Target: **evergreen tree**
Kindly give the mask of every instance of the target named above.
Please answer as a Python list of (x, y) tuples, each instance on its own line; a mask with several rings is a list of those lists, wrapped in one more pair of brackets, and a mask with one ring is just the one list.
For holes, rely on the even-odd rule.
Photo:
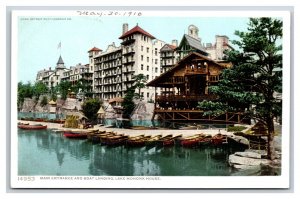
[(233, 62), (233, 67), (222, 72), (221, 79), (217, 86), (210, 87), (210, 92), (219, 96), (219, 101), (215, 102), (208, 102), (206, 101), (199, 103), (199, 108), (205, 110), (207, 114), (217, 114), (224, 113), (228, 111), (244, 112), (253, 118), (265, 124), (268, 129), (268, 158), (272, 160), (275, 159), (274, 136), (274, 119), (281, 116), (281, 99), (276, 99), (276, 93), (282, 93), (282, 56), (281, 52), (282, 48), (281, 42), (282, 34), (282, 21), (277, 19), (269, 18), (251, 18), (249, 24), (247, 32), (236, 31), (235, 34), (240, 37), (240, 41), (233, 41), (242, 51), (231, 51), (227, 53), (229, 61)]
[(123, 116), (126, 118), (129, 118), (131, 114), (134, 109), (135, 105), (133, 101), (133, 99), (135, 95), (134, 90), (135, 92), (135, 87), (132, 87), (128, 89), (124, 97), (124, 99), (122, 103), (122, 106), (124, 110), (123, 112)]
[(139, 75), (134, 75), (132, 79), (134, 80), (133, 87), (134, 89), (138, 89), (138, 93), (135, 94), (135, 96), (139, 99), (143, 98), (142, 97), (141, 94), (141, 90), (143, 87), (144, 89), (147, 82), (147, 79), (145, 75), (143, 74), (137, 74)]

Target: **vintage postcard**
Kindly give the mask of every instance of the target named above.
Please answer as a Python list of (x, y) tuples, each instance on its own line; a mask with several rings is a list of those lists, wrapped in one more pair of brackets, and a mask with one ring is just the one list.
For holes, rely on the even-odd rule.
[(143, 10), (16, 10), (12, 11), (11, 52), (12, 85), (11, 134), (11, 188), (289, 188), (290, 172), (289, 142), (290, 136), (290, 11), (192, 11), (184, 8), (180, 11), (171, 9), (151, 11)]

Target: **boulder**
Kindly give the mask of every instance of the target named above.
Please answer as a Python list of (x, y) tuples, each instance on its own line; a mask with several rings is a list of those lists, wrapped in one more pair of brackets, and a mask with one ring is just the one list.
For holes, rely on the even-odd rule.
[(260, 154), (253, 152), (236, 152), (234, 155), (242, 157), (245, 157), (257, 159), (261, 159), (261, 154)]
[(263, 163), (263, 164), (267, 164), (270, 163), (270, 160), (264, 159), (257, 159), (253, 158), (245, 157), (238, 156), (234, 154), (230, 154), (232, 155), (229, 155), (229, 165), (233, 166), (234, 165), (236, 164), (241, 165), (253, 166), (257, 166)]
[(250, 149), (246, 149), (245, 152), (250, 152), (260, 154), (262, 156), (266, 156), (267, 155), (267, 151), (265, 150), (260, 150)]
[(235, 164), (232, 166), (236, 169), (249, 170), (259, 170), (260, 169), (260, 165), (253, 165), (255, 166), (251, 165), (243, 165)]
[(231, 139), (236, 142), (244, 145), (249, 146), (249, 140), (246, 138), (242, 136), (239, 136), (233, 135), (229, 137)]

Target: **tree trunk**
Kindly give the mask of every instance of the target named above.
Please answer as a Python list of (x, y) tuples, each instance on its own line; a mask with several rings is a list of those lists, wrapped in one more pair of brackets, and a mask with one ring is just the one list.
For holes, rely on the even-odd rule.
[(276, 158), (276, 155), (274, 141), (274, 136), (275, 132), (274, 127), (274, 123), (272, 118), (269, 118), (267, 122), (268, 129), (267, 144), (267, 153), (268, 159), (273, 160)]

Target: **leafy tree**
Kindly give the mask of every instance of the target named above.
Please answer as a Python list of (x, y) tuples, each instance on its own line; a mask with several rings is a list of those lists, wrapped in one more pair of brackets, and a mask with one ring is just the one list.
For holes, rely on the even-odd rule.
[(40, 95), (48, 93), (48, 87), (43, 83), (39, 81), (38, 81), (34, 84), (33, 89), (33, 95), (37, 98), (35, 99), (39, 99)]
[(135, 87), (130, 87), (127, 91), (124, 97), (124, 99), (122, 103), (122, 106), (124, 110), (123, 112), (123, 116), (126, 118), (129, 118), (131, 114), (134, 109), (135, 105), (133, 101), (133, 99), (135, 95)]
[(23, 104), (25, 98), (32, 98), (33, 96), (33, 87), (31, 83), (32, 82), (29, 82), (25, 84), (22, 82), (18, 82), (18, 94), (17, 99), (18, 107), (21, 107)]
[(62, 99), (64, 99), (64, 101), (67, 97), (69, 90), (69, 88), (70, 90), (72, 86), (71, 82), (67, 81), (62, 81), (58, 84), (57, 89), (58, 91), (61, 95)]
[(82, 111), (87, 118), (92, 121), (98, 120), (97, 119), (97, 113), (99, 109), (102, 104), (102, 100), (101, 102), (100, 100), (96, 98), (94, 99), (89, 99), (84, 102), (82, 106)]
[(147, 79), (145, 75), (143, 74), (139, 74), (134, 76), (133, 77), (132, 79), (134, 80), (133, 87), (134, 89), (138, 89), (138, 93), (136, 95), (138, 99), (141, 99), (142, 98), (141, 94), (141, 90), (143, 87), (144, 89), (147, 82)]
[(80, 90), (84, 95), (84, 97), (92, 97), (93, 93), (92, 92), (92, 87), (88, 82), (88, 80), (82, 79), (81, 79), (71, 88), (74, 92), (78, 93)]
[(229, 61), (233, 62), (233, 67), (222, 72), (221, 79), (217, 86), (210, 87), (210, 92), (219, 96), (219, 102), (203, 102), (199, 103), (199, 108), (204, 109), (207, 114), (219, 114), (228, 111), (243, 111), (253, 118), (263, 123), (268, 128), (268, 158), (272, 160), (275, 159), (274, 134), (274, 119), (281, 116), (281, 99), (276, 99), (275, 94), (282, 92), (282, 56), (281, 52), (282, 24), (281, 20), (269, 18), (251, 18), (249, 24), (247, 32), (236, 31), (235, 34), (240, 37), (240, 41), (233, 41), (242, 51), (231, 51), (227, 53)]

